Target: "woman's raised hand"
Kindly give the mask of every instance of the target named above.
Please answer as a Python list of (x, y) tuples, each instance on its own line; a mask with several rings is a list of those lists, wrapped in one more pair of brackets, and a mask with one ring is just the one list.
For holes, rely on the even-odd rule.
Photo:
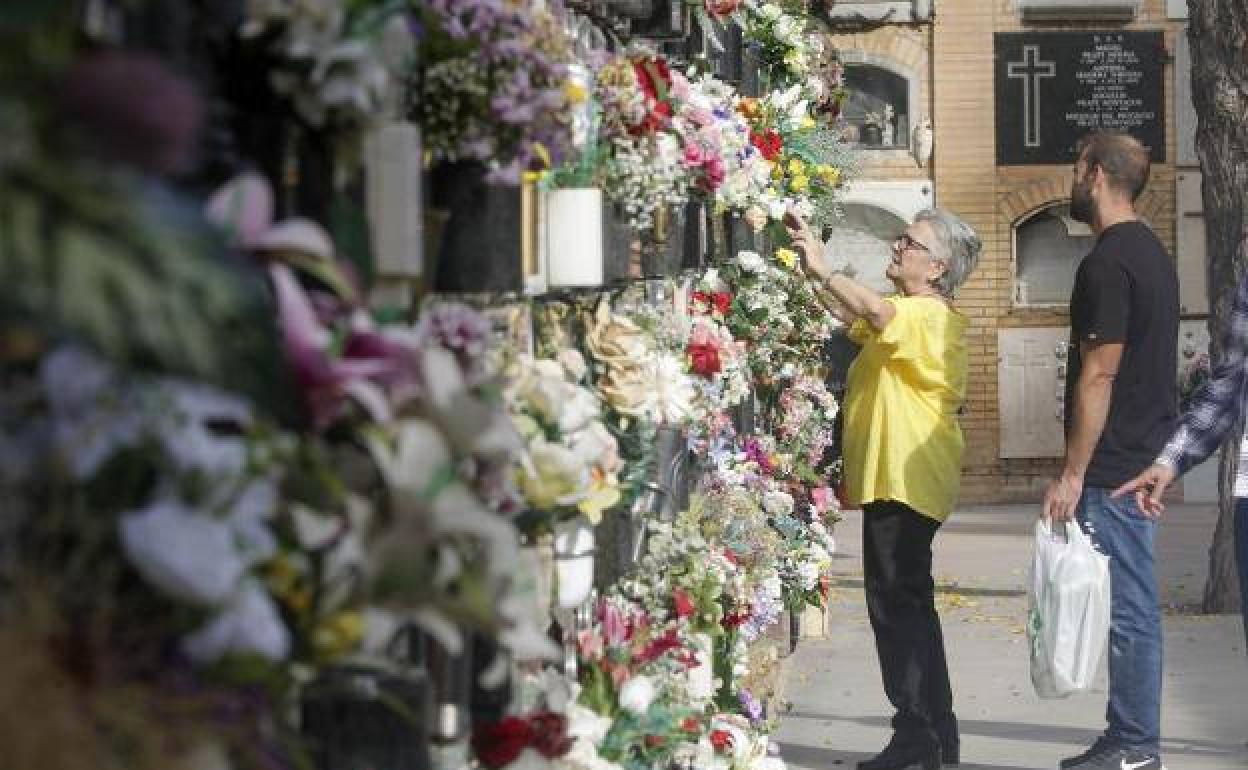
[(831, 270), (824, 256), (824, 244), (810, 228), (808, 224), (797, 215), (792, 208), (785, 213), (784, 223), (792, 240), (794, 249), (800, 254), (807, 269), (821, 279), (826, 279)]

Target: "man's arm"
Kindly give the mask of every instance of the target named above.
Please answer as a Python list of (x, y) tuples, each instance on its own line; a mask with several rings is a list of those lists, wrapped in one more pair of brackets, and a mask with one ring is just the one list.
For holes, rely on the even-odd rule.
[(1155, 518), (1163, 512), (1162, 496), (1170, 484), (1180, 475), (1207, 457), (1220, 446), (1238, 420), (1243, 405), (1245, 377), (1248, 372), (1248, 276), (1238, 287), (1221, 353), (1213, 368), (1212, 375), (1192, 396), (1176, 430), (1151, 466), (1115, 491), (1113, 497), (1135, 492), (1138, 505), (1145, 514)]
[(1054, 521), (1066, 521), (1072, 518), (1083, 488), (1083, 481), (1092, 456), (1104, 430), (1108, 417), (1114, 381), (1117, 374), (1124, 348), (1122, 343), (1093, 343), (1083, 342), (1081, 346), (1082, 367), (1073, 398), (1071, 427), (1067, 440), (1065, 460), (1061, 474), (1050, 486), (1045, 498), (1044, 513)]

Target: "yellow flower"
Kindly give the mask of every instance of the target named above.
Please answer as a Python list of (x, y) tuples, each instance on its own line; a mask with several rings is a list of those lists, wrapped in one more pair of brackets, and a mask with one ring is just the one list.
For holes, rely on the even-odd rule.
[(802, 175), (805, 170), (805, 165), (800, 158), (794, 157), (789, 160), (788, 165), (788, 169), (789, 173), (798, 176)]
[(578, 504), (578, 509), (595, 525), (599, 524), (605, 511), (619, 503), (622, 497), (616, 477), (612, 474), (606, 474), (595, 468), (592, 473), (594, 478), (589, 496)]
[(784, 175), (784, 167), (780, 164), (774, 164), (772, 168), (771, 176), (775, 179), (782, 179)]
[(802, 118), (799, 124), (799, 128), (804, 131), (808, 131), (816, 127), (816, 122), (813, 117), (807, 115)]
[(807, 176), (803, 175), (798, 175), (791, 180), (790, 187), (794, 192), (799, 193), (805, 192), (808, 188), (809, 184), (809, 180)]
[(787, 268), (792, 269), (796, 266), (798, 256), (796, 252), (790, 249), (781, 247), (777, 249), (775, 253), (776, 259)]
[(569, 80), (564, 84), (563, 93), (565, 99), (569, 104), (578, 105), (586, 101), (588, 97), (588, 91), (578, 80)]
[(821, 165), (818, 172), (820, 177), (829, 185), (834, 186), (839, 182), (841, 174), (841, 170), (835, 166), (825, 165)]
[(326, 658), (335, 658), (350, 652), (358, 646), (364, 635), (364, 618), (358, 611), (348, 611), (344, 610), (324, 618), (313, 631), (313, 643), (317, 651)]

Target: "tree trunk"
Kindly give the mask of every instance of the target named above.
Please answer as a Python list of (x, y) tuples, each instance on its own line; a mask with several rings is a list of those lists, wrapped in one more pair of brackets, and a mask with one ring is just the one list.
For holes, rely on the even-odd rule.
[[(1215, 358), (1221, 353), (1233, 298), (1247, 260), (1245, 218), (1248, 207), (1248, 60), (1242, 55), (1248, 40), (1248, 6), (1241, 0), (1189, 0), (1193, 100), (1198, 119), (1196, 142), (1202, 173), (1208, 261), (1207, 265), (1211, 310), (1210, 326), (1211, 354)], [(1237, 611), (1239, 603), (1233, 544), (1233, 489), (1243, 425), (1243, 416), (1224, 446), (1220, 470), (1220, 514), (1210, 551), (1209, 576), (1204, 595), (1203, 611), (1217, 613)]]

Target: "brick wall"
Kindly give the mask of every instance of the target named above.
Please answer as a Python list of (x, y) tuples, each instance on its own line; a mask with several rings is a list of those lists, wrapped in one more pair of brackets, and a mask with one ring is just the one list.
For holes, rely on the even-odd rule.
[[(934, 24), (929, 27), (891, 26), (863, 34), (834, 37), (833, 44), (842, 50), (860, 50), (907, 62), (928, 59), (910, 68), (921, 73), (921, 108), (913, 108), (916, 115), (931, 114), (935, 130), (935, 153), (930, 169), (919, 169), (911, 160), (883, 156), (872, 160), (865, 166), (867, 177), (899, 179), (932, 178), (938, 204), (959, 214), (977, 229), (985, 245), (978, 270), (961, 292), (956, 306), (970, 318), (969, 336), (970, 366), (964, 430), (966, 441), (961, 497), (964, 503), (1040, 500), (1045, 484), (1057, 472), (1058, 459), (1000, 460), (997, 373), (997, 333), (999, 328), (1067, 325), (1065, 311), (1013, 308), (1012, 225), (1038, 209), (1069, 197), (1070, 166), (1002, 167), (995, 166), (993, 32), (1023, 30), (1012, 0), (939, 0)], [(1173, 70), (1168, 64), (1164, 89), (1166, 104), (1167, 163), (1154, 165), (1151, 181), (1139, 207), (1172, 252), (1175, 244)], [(1123, 29), (1164, 29), (1170, 51), (1183, 24), (1165, 20), (1164, 0), (1146, 0), (1137, 20)], [(1043, 29), (1098, 27), (1109, 25), (1045, 25)]]

